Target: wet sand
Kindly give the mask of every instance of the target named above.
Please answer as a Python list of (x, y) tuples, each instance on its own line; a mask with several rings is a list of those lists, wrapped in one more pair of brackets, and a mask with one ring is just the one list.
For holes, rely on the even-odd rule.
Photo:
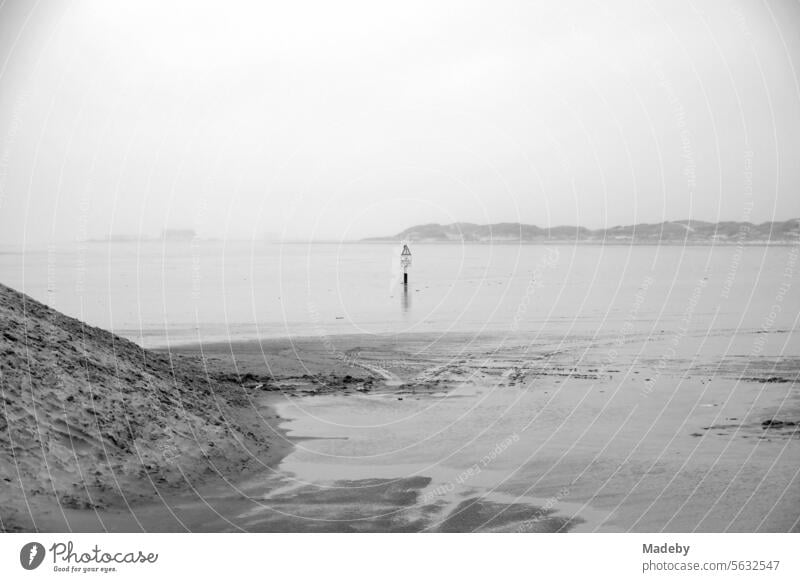
[[(435, 482), (420, 491), (417, 510), (446, 499), (448, 507), (474, 498), (533, 507), (542, 503), (573, 529), (585, 531), (797, 531), (800, 516), (798, 358), (798, 334), (786, 329), (767, 333), (721, 329), (714, 332), (690, 333), (665, 330), (660, 333), (595, 336), (578, 334), (529, 337), (426, 335), (374, 338), (371, 345), (363, 338), (338, 338), (337, 353), (359, 353), (360, 363), (395, 362), (387, 371), (401, 381), (375, 388), (364, 405), (354, 401), (337, 406), (337, 396), (319, 396), (296, 405), (280, 405), (281, 414), (290, 418), (290, 435), (334, 437), (338, 440), (311, 441), (284, 461), (282, 468), (310, 482), (327, 484), (351, 476), (382, 476), (389, 479), (423, 476), (433, 477)], [(498, 526), (480, 521), (462, 521), (461, 529), (524, 530), (526, 519), (516, 519)], [(429, 508), (428, 529), (446, 529), (456, 515)], [(509, 438), (517, 439), (492, 458), (492, 450)], [(388, 413), (373, 403), (377, 399), (393, 401)], [(312, 339), (300, 344), (304, 353), (314, 352)], [(390, 435), (381, 434), (381, 428), (363, 425), (385, 423)]]
[(629, 531), (800, 531), (800, 452), (798, 372), (798, 335), (789, 330), (765, 333), (724, 331), (683, 336), (676, 343), (674, 333), (608, 335), (572, 334), (506, 337), (493, 334), (428, 334), (339, 336), (187, 346), (170, 350), (174, 357), (198, 358), (213, 377), (240, 384), (251, 399), (249, 410), (252, 430), (267, 435), (272, 444), (265, 458), (254, 455), (245, 473), (231, 468), (161, 493), (152, 502), (95, 511), (66, 510), (72, 531)]
[[(798, 361), (797, 334), (787, 330), (763, 334), (722, 330), (712, 334), (682, 335), (679, 343), (671, 333), (598, 337), (577, 335), (530, 338), (458, 334), (370, 335), (218, 344), (172, 349), (173, 353), (201, 354), (210, 370), (237, 375), (257, 397), (261, 429), (281, 437), (281, 460), (237, 480), (236, 475), (203, 483), (195, 492), (165, 497), (163, 503), (140, 507), (136, 513), (143, 530), (242, 531), (797, 531), (800, 514), (800, 400), (797, 388)], [(134, 529), (121, 512), (103, 519), (110, 529)]]

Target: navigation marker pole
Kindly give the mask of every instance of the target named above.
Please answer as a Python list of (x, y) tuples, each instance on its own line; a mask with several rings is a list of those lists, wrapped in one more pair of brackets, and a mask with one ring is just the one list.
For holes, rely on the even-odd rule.
[(407, 244), (403, 244), (400, 261), (403, 268), (403, 283), (404, 287), (408, 287), (408, 268), (411, 264), (412, 261), (411, 252), (409, 249)]

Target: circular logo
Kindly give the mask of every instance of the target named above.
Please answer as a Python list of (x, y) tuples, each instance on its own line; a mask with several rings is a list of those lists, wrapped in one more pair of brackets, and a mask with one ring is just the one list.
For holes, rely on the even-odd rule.
[(20, 562), (23, 568), (27, 570), (32, 570), (41, 565), (45, 557), (45, 549), (43, 545), (37, 542), (30, 542), (23, 546), (20, 552)]

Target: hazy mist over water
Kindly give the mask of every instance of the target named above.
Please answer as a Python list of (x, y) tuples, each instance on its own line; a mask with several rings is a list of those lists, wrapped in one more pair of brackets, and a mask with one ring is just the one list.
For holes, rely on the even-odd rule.
[(794, 293), (781, 295), (781, 310), (770, 319), (786, 266), (797, 262), (797, 246), (689, 246), (622, 246), (414, 244), (409, 289), (404, 293), (398, 262), (399, 246), (390, 244), (231, 244), (207, 243), (114, 243), (36, 253), (0, 255), (4, 282), (66, 313), (150, 347), (204, 341), (287, 336), (324, 336), (349, 333), (490, 332), (513, 335), (517, 331), (591, 334), (618, 330), (626, 321), (635, 322), (638, 332), (675, 328), (688, 313), (694, 326), (712, 325), (716, 328), (758, 328), (768, 318), (772, 329), (794, 326), (794, 316), (800, 309), (800, 297)]
[(156, 237), (166, 228), (193, 228), (201, 237), (286, 240), (348, 240), (387, 235), (424, 222), (519, 222), (543, 226), (578, 225), (592, 228), (683, 219), (766, 222), (800, 217), (800, 167), (795, 162), (800, 143), (800, 91), (796, 77), (800, 12), (795, 2), (590, 2), (419, 2), (392, 4), (368, 2), (229, 3), (124, 1), (30, 2), (4, 1), (0, 32), (0, 244), (60, 243), (116, 235)]

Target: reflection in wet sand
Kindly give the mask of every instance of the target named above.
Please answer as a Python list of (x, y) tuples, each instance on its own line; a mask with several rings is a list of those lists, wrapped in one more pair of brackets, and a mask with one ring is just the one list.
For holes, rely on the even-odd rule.
[(446, 402), (428, 397), (400, 400), (390, 395), (307, 397), (277, 406), (292, 439), (302, 438), (294, 452), (284, 459), (279, 468), (283, 487), (262, 485), (263, 494), (250, 493), (258, 505), (237, 516), (247, 531), (475, 531), (566, 532), (584, 524), (598, 527), (608, 516), (590, 507), (555, 498), (537, 498), (514, 486), (521, 482), (513, 477), (515, 467), (525, 463), (526, 447), (517, 447), (519, 436), (503, 436), (504, 429), (487, 435), (480, 454), (453, 457), (451, 439), (440, 437), (418, 449), (414, 442), (434, 424), (443, 423), (479, 402), (483, 393), (472, 388)]
[(275, 491), (265, 496), (260, 505), (239, 516), (242, 524), (249, 531), (381, 532), (407, 532), (430, 531), (455, 532), (484, 531), (548, 532), (566, 532), (584, 520), (560, 514), (558, 510), (520, 500), (515, 502), (501, 495), (495, 500), (474, 496), (455, 503), (443, 497), (425, 502), (424, 491), (431, 486), (432, 479), (428, 477), (407, 477), (398, 479), (369, 479), (336, 481), (327, 486), (307, 485)]

